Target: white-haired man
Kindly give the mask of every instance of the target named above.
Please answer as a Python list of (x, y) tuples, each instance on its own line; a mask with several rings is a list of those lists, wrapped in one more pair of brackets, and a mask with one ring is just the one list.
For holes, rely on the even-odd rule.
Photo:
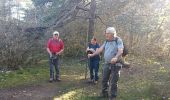
[(124, 48), (122, 39), (121, 39), (118, 37), (117, 36), (116, 31), (114, 27), (108, 27), (105, 32), (106, 40), (103, 44), (95, 53), (91, 54), (88, 55), (89, 58), (94, 56), (100, 53), (104, 50), (104, 57), (105, 63), (103, 67), (103, 71), (102, 88), (102, 96), (107, 97), (108, 95), (110, 100), (115, 100), (115, 99), (117, 95), (117, 84), (119, 76), (119, 72), (120, 70), (121, 64), (117, 62), (121, 59), (121, 56), (123, 52), (123, 48)]
[[(60, 65), (59, 60), (59, 56), (64, 50), (64, 45), (63, 41), (59, 38), (59, 33), (58, 31), (54, 31), (53, 33), (53, 37), (48, 40), (47, 47), (47, 51), (49, 55), (50, 72), (50, 80), (49, 80), (50, 82), (55, 81), (61, 81), (59, 75), (59, 63)], [(56, 75), (56, 78), (54, 78), (54, 70), (53, 66), (55, 66), (56, 73), (55, 77)]]

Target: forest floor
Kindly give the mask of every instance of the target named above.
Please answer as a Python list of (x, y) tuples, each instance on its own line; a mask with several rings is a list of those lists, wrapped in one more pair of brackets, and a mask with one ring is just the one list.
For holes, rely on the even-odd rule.
[[(0, 100), (109, 100), (106, 98), (102, 98), (100, 97), (101, 87), (101, 76), (102, 64), (101, 64), (99, 73), (100, 77), (98, 84), (96, 84), (88, 83), (88, 79), (84, 79), (85, 77), (85, 67), (86, 67), (85, 63), (82, 63), (82, 64), (77, 61), (73, 60), (68, 62), (68, 60), (67, 59), (67, 63), (63, 64), (61, 64), (61, 77), (62, 81), (60, 82), (55, 82), (49, 83), (48, 81), (49, 77), (48, 72), (47, 61), (43, 61), (39, 63), (39, 67), (35, 69), (34, 69), (34, 73), (30, 68), (28, 72), (33, 73), (34, 79), (34, 81), (28, 79), (30, 79), (31, 78), (26, 78), (22, 80), (22, 79), (18, 77), (19, 78), (21, 83), (19, 84), (15, 83), (13, 79), (13, 78), (18, 76), (13, 74), (12, 73), (11, 78), (6, 78), (7, 81), (4, 82), (0, 81), (1, 88), (0, 91)], [(144, 59), (140, 58), (136, 59), (136, 57), (131, 57), (131, 58), (127, 60), (131, 63), (131, 68), (127, 69), (122, 69), (121, 71), (121, 75), (119, 81), (118, 95), (117, 100), (170, 100), (170, 68), (169, 70), (170, 64), (165, 62), (163, 63), (157, 62), (153, 60)], [(25, 74), (26, 72), (22, 69), (23, 73), (20, 72), (16, 72), (20, 74), (19, 75), (27, 77)], [(45, 77), (44, 74), (39, 74), (43, 71), (45, 73)], [(6, 84), (11, 84), (12, 85), (8, 85)], [(64, 63), (64, 61), (60, 62)]]

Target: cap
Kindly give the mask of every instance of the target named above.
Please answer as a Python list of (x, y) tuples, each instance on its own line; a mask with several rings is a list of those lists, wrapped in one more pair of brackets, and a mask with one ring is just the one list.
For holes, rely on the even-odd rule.
[(58, 31), (54, 31), (53, 33), (55, 36), (55, 34), (59, 35), (59, 32)]
[(106, 29), (106, 33), (109, 33), (116, 34), (116, 31), (114, 27), (109, 27)]

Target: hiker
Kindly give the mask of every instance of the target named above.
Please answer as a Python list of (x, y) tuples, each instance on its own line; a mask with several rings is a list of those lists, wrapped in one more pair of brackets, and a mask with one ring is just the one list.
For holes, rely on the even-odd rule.
[[(122, 65), (119, 62), (120, 58), (121, 60), (121, 54), (122, 56), (124, 46), (123, 45), (122, 39), (118, 37), (116, 31), (114, 27), (108, 27), (105, 32), (106, 40), (103, 44), (97, 51), (92, 54), (88, 54), (88, 56), (89, 58), (94, 56), (97, 55), (103, 51), (104, 51), (104, 58), (105, 62), (103, 67), (103, 71), (102, 88), (102, 96), (105, 97), (109, 97), (109, 100), (115, 100), (115, 99), (117, 95), (117, 84), (119, 76), (119, 72)], [(117, 39), (117, 43), (116, 44), (116, 40), (115, 42), (116, 38)]]
[[(49, 82), (56, 81), (61, 81), (60, 76), (59, 66), (60, 67), (59, 55), (61, 55), (64, 50), (64, 45), (63, 41), (59, 38), (59, 33), (58, 31), (54, 31), (53, 33), (53, 37), (48, 40), (47, 47), (47, 51), (49, 55), (50, 72), (50, 78)], [(52, 67), (55, 67), (56, 74), (54, 78), (54, 68)]]
[[(99, 67), (99, 63), (100, 59), (99, 54), (94, 56), (90, 58), (89, 59), (89, 63), (90, 77), (90, 82), (93, 83), (97, 84), (99, 78), (98, 73)], [(86, 51), (89, 55), (89, 52), (91, 54), (95, 52), (97, 49), (98, 51), (99, 45), (97, 42), (96, 38), (94, 36), (91, 40), (91, 44), (90, 42), (87, 49), (86, 50)]]

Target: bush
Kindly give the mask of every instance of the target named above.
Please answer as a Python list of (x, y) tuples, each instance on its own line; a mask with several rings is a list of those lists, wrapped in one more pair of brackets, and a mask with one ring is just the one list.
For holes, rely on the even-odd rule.
[(35, 58), (31, 57), (33, 58), (29, 61), (26, 59), (31, 58), (29, 57), (39, 53), (36, 52), (40, 52), (42, 51), (42, 47), (40, 43), (39, 45), (39, 40), (34, 38), (35, 37), (34, 34), (25, 32), (18, 26), (12, 23), (6, 22), (6, 24), (4, 25), (0, 25), (0, 27), (3, 26), (4, 28), (4, 30), (0, 30), (0, 43), (1, 41), (0, 48), (0, 57), (1, 55), (0, 62), (0, 69), (18, 69), (23, 63), (24, 65), (26, 60), (28, 64), (30, 61), (34, 61), (33, 59)]

